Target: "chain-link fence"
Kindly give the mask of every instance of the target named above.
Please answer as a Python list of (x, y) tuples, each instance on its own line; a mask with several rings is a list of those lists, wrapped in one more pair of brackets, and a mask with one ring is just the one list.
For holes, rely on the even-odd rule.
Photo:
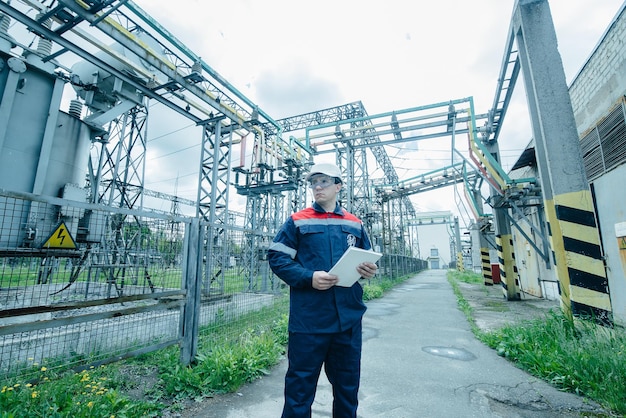
[(262, 309), (277, 306), (282, 307), (279, 312), (286, 313), (287, 288), (270, 272), (266, 257), (266, 250), (252, 244), (261, 241), (268, 241), (249, 238), (252, 233), (242, 227), (243, 219), (234, 219), (230, 225), (212, 225), (202, 221), (200, 231), (206, 237), (203, 241), (202, 256), (200, 308), (198, 315), (200, 325), (198, 333), (202, 336), (209, 336), (218, 331), (221, 337), (235, 339), (243, 330), (226, 326), (233, 321), (245, 317), (255, 322), (261, 322), (260, 315), (277, 315), (276, 310)]
[[(288, 287), (271, 273), (267, 261), (267, 244), (272, 237), (258, 236), (243, 227), (243, 215), (232, 216), (229, 224), (212, 224), (196, 219), (85, 203), (0, 190), (0, 378), (35, 373), (43, 367), (60, 370), (101, 364), (179, 344), (184, 364), (195, 357), (199, 337), (237, 337), (242, 330), (228, 325), (237, 320), (249, 321), (243, 326), (249, 328), (263, 320), (262, 315), (280, 316), (287, 313)], [(410, 257), (385, 255), (379, 262), (380, 274), (370, 281), (399, 277), (425, 268), (424, 262)]]
[(189, 227), (189, 221), (127, 210), (116, 210), (106, 207), (58, 199), (3, 192), (0, 196), (0, 376), (4, 377), (36, 370), (43, 366), (65, 368), (108, 361), (156, 349), (180, 342), (179, 327), (181, 308), (185, 293), (182, 273), (185, 249), (185, 232)]

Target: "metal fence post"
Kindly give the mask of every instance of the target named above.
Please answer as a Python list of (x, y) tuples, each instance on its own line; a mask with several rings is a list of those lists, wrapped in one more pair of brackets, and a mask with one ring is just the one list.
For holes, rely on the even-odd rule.
[(205, 235), (200, 233), (200, 223), (198, 218), (193, 218), (190, 223), (186, 224), (183, 275), (184, 282), (183, 285), (186, 291), (185, 302), (182, 308), (180, 325), (181, 341), (181, 364), (188, 365), (195, 359), (197, 352), (199, 328), (201, 286), (200, 273), (200, 237)]

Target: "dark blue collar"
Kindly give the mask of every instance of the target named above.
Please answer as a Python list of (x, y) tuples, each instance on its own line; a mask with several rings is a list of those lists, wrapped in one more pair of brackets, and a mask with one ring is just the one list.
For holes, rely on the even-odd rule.
[[(326, 212), (317, 202), (313, 202), (312, 208), (317, 212), (326, 213)], [(344, 217), (344, 213), (342, 209), (338, 203), (337, 202), (334, 211), (332, 212), (336, 214)]]

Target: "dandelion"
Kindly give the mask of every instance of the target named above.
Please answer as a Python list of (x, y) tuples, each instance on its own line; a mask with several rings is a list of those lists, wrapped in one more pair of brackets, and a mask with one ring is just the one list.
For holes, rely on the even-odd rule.
[(29, 356), (28, 361), (32, 361), (35, 359), (31, 357), (30, 358)]
[(47, 371), (47, 369), (44, 365), (40, 370), (43, 372)]
[(29, 388), (33, 386), (31, 383), (27, 383), (25, 386)]
[(88, 402), (87, 406), (88, 408), (92, 408), (94, 406), (94, 402), (93, 401), (89, 401), (91, 402)]
[(38, 393), (35, 391), (33, 391), (31, 394), (31, 398), (35, 399), (36, 397), (37, 399)]
[(13, 386), (16, 388), (17, 388), (22, 384), (18, 383), (17, 383)]

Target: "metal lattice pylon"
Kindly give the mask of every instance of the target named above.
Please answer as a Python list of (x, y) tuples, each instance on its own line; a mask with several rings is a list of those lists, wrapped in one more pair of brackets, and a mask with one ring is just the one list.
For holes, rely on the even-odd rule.
[(108, 142), (102, 144), (100, 149), (95, 148), (90, 158), (90, 178), (93, 202), (131, 209), (141, 207), (144, 184), (147, 126), (148, 112), (146, 106), (136, 106), (109, 123)]
[(197, 216), (208, 223), (208, 228), (205, 246), (205, 260), (203, 276), (203, 293), (209, 293), (213, 291), (224, 292), (224, 270), (228, 253), (228, 248), (226, 244), (225, 227), (228, 221), (228, 201), (230, 187), (232, 139), (232, 130), (221, 122), (224, 118), (217, 117), (212, 119), (203, 125), (202, 149), (198, 197)]

